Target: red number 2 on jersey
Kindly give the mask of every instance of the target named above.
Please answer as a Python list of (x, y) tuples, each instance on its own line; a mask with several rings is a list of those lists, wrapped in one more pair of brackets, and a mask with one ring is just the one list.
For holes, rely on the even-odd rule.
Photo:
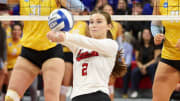
[(83, 63), (82, 66), (82, 76), (87, 76), (87, 73), (88, 63)]

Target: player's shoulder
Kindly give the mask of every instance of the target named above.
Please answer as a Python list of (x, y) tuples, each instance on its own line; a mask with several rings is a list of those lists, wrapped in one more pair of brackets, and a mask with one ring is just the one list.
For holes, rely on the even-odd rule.
[(105, 39), (107, 40), (107, 43), (114, 44), (112, 45), (118, 46), (118, 45), (117, 41), (109, 38)]

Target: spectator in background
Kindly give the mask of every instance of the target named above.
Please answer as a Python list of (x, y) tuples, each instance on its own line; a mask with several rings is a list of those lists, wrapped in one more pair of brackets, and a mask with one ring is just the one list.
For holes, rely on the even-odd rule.
[(127, 15), (131, 14), (131, 9), (129, 7), (128, 9), (127, 2), (126, 0), (119, 0), (118, 3), (116, 11), (114, 12), (116, 16), (117, 15)]
[(150, 2), (145, 4), (142, 12), (143, 15), (152, 15), (153, 10), (153, 6), (154, 0), (150, 0)]
[(2, 4), (6, 4), (7, 2), (7, 0), (1, 0), (0, 3)]
[(81, 0), (85, 7), (88, 11), (92, 11), (95, 7), (96, 4), (98, 9), (100, 7), (107, 3), (111, 5), (112, 6), (114, 10), (116, 10), (118, 2), (118, 0)]
[(108, 5), (109, 3), (112, 7), (114, 11), (116, 11), (118, 3), (119, 0), (108, 0)]
[(97, 10), (104, 8), (103, 7), (103, 5), (108, 4), (108, 0), (97, 0), (96, 4), (94, 9)]
[[(132, 52), (133, 54), (133, 46), (130, 44), (132, 43), (130, 43), (126, 40), (128, 36), (123, 33), (122, 35), (122, 39), (123, 53), (124, 53), (123, 56), (125, 60), (125, 64), (127, 65), (127, 72), (125, 76), (123, 78), (123, 87), (122, 92), (123, 92), (122, 96), (123, 98), (127, 98), (128, 97), (127, 92), (128, 94), (128, 87), (130, 79), (131, 69), (132, 54), (133, 56)], [(121, 42), (117, 42), (119, 43)], [(122, 44), (118, 44), (120, 45)]]
[(92, 11), (94, 8), (96, 4), (96, 1), (98, 0), (81, 0), (85, 7), (85, 9), (89, 10), (87, 11)]
[(90, 12), (86, 9), (84, 11), (80, 12), (80, 15), (89, 15)]
[[(150, 22), (146, 21), (129, 21), (131, 22), (127, 22), (127, 24), (125, 26), (126, 30), (130, 32), (131, 32), (132, 35), (134, 39), (132, 41), (133, 47), (136, 47), (137, 42), (136, 42), (138, 39), (139, 32), (143, 30), (144, 27), (149, 27), (150, 26)], [(132, 14), (133, 15), (142, 15), (142, 4), (140, 3), (135, 3), (134, 5), (133, 3)]]
[(142, 9), (143, 5), (139, 2), (134, 2), (133, 4), (132, 11), (132, 15), (142, 15)]
[(20, 15), (19, 10), (19, 4), (18, 4), (13, 7), (13, 11), (12, 14), (15, 15)]
[(138, 88), (140, 81), (143, 77), (148, 76), (146, 75), (150, 76), (150, 77), (153, 82), (155, 71), (155, 69), (157, 65), (157, 61), (156, 61), (158, 56), (159, 56), (161, 51), (159, 47), (155, 46), (153, 42), (153, 38), (151, 34), (150, 29), (146, 28), (145, 27), (142, 31), (140, 39), (140, 41), (137, 48), (136, 49), (135, 53), (136, 57), (136, 60), (137, 68), (133, 69), (131, 73), (131, 81), (132, 87), (131, 85), (132, 89), (131, 87), (132, 93), (130, 95), (131, 98), (137, 98), (138, 96)]
[(132, 8), (132, 0), (126, 0), (127, 2), (128, 8)]
[(8, 5), (0, 3), (0, 15), (4, 14), (4, 12), (9, 12), (9, 8)]
[(113, 10), (116, 10), (117, 8), (118, 0), (96, 0), (96, 4), (95, 8), (96, 10), (101, 9), (102, 9), (102, 7), (106, 4), (108, 4), (112, 6)]
[(145, 0), (127, 0), (128, 4), (128, 8), (132, 8), (134, 4), (139, 3), (143, 3), (141, 2)]

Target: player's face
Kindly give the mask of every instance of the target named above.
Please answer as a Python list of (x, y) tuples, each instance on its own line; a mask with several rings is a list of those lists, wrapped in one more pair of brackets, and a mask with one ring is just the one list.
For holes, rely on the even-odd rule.
[(89, 29), (91, 37), (99, 39), (106, 38), (107, 31), (110, 29), (110, 24), (107, 24), (107, 22), (105, 16), (101, 15), (103, 14), (95, 13), (97, 14), (93, 14), (90, 18)]
[(15, 25), (12, 33), (13, 38), (18, 39), (22, 36), (21, 35), (22, 31), (20, 26), (19, 25)]
[(111, 15), (113, 14), (113, 10), (111, 6), (110, 5), (106, 5), (103, 9), (104, 12), (106, 12)]

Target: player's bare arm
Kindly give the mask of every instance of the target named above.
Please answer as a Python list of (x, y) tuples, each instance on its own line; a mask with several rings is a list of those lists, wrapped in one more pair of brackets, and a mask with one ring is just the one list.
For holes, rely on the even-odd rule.
[(160, 15), (159, 7), (160, 3), (160, 0), (155, 0), (153, 10), (153, 15)]
[(12, 4), (18, 4), (19, 2), (19, 0), (6, 0), (9, 2), (7, 3), (11, 5)]

